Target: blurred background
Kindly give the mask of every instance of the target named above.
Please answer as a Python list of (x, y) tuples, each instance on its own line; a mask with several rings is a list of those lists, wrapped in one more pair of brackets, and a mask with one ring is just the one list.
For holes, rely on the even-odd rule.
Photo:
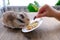
[[(37, 1), (39, 4), (41, 6), (45, 4), (50, 4), (48, 5), (54, 6), (57, 2), (59, 0), (3, 0), (3, 1), (6, 6), (26, 6), (30, 3), (34, 3), (32, 2)], [(1, 1), (2, 1), (2, 0), (1, 0)]]
[[(24, 12), (38, 12), (38, 10), (41, 6), (43, 6), (44, 4), (47, 4), (55, 8), (55, 9), (60, 10), (60, 6), (59, 6), (60, 5), (60, 0), (0, 0), (0, 13), (6, 12), (5, 11), (18, 11), (19, 13), (20, 11), (24, 11)], [(57, 2), (59, 5), (57, 5)], [(59, 2), (59, 3), (58, 3)], [(57, 5), (57, 6), (56, 6)]]

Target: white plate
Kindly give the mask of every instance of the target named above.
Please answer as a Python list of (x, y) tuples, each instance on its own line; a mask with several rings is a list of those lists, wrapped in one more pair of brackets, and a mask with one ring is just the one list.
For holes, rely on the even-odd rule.
[(29, 21), (31, 22), (30, 23), (37, 21), (38, 21), (38, 23), (37, 27), (30, 29), (32, 30), (27, 30), (27, 28), (26, 27), (22, 28), (22, 32), (26, 32), (24, 33), (29, 32), (30, 32), (36, 29), (41, 25), (43, 21), (42, 18), (38, 18), (34, 20)]

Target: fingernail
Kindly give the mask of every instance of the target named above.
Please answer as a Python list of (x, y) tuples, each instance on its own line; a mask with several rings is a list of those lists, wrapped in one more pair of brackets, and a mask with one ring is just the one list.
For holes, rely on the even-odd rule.
[(35, 20), (36, 19), (36, 15), (33, 19)]

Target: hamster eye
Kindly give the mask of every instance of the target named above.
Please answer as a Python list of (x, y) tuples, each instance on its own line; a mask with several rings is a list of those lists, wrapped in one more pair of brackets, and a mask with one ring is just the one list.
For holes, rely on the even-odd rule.
[(21, 13), (20, 15), (24, 20), (24, 17)]

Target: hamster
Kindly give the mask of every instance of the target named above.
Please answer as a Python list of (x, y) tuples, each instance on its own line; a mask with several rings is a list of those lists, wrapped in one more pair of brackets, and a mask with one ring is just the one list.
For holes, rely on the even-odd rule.
[(3, 19), (2, 20), (4, 25), (11, 28), (22, 28), (27, 25), (29, 24), (30, 20), (25, 12), (16, 12), (12, 11), (8, 11), (4, 13), (3, 14)]

